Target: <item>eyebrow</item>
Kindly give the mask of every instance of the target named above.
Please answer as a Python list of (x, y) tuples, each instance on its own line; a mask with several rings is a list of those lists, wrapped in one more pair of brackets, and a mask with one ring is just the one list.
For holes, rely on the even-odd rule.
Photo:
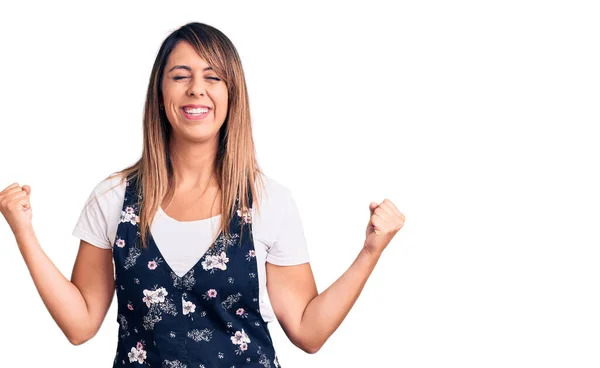
[[(185, 65), (175, 65), (175, 66), (171, 68), (168, 72), (170, 72), (176, 69), (183, 69), (191, 72), (191, 68), (189, 66)], [(209, 66), (209, 67), (204, 68), (203, 71), (212, 70), (213, 70), (213, 68)]]

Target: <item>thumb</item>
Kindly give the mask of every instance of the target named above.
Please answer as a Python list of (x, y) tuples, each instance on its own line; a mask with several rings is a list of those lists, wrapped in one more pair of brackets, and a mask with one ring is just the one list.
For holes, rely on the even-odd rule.
[(375, 202), (371, 202), (369, 206), (370, 214), (372, 216), (374, 211), (378, 206), (379, 205)]

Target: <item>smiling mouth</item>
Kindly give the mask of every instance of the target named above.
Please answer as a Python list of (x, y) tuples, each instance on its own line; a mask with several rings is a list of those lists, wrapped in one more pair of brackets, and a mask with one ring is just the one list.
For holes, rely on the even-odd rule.
[(185, 117), (190, 120), (199, 120), (205, 118), (209, 113), (211, 109), (207, 108), (183, 108), (181, 109)]

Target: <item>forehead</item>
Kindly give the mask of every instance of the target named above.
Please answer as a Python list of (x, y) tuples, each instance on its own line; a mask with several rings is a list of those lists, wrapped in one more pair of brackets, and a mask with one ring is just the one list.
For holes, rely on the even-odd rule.
[(174, 48), (168, 58), (167, 63), (167, 70), (171, 67), (177, 65), (185, 65), (189, 66), (193, 68), (203, 68), (209, 65), (207, 63), (187, 41), (179, 41)]

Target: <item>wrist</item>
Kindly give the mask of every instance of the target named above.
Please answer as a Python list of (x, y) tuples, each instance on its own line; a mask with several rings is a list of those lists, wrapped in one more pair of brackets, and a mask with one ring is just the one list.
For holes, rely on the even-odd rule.
[(378, 252), (374, 251), (368, 247), (367, 246), (363, 246), (361, 253), (362, 253), (368, 257), (372, 258), (379, 259), (382, 253), (383, 252)]
[(24, 239), (27, 239), (32, 237), (36, 235), (35, 234), (33, 228), (34, 227), (29, 226), (29, 227), (20, 228), (13, 230), (14, 236), (18, 243)]

